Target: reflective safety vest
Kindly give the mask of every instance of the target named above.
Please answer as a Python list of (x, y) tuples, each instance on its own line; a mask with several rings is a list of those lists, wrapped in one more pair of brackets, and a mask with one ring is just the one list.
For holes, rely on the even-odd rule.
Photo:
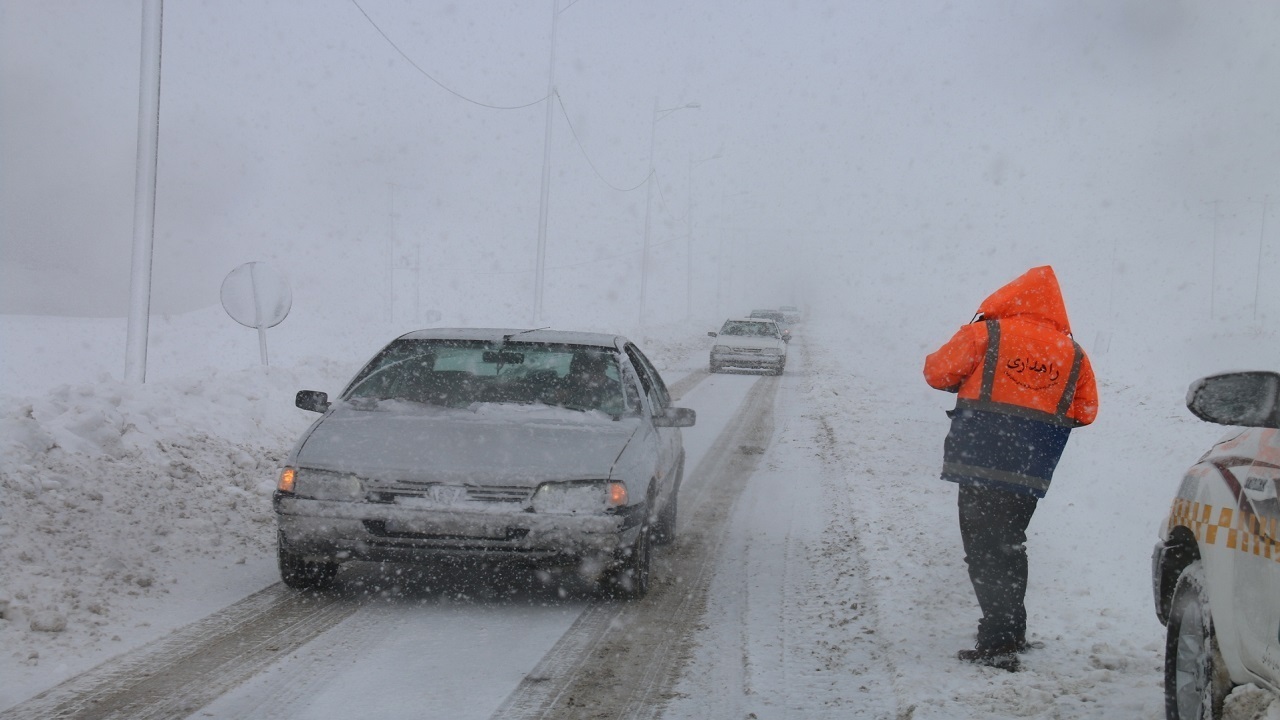
[(1068, 415), (1075, 396), (1085, 354), (1076, 342), (1068, 336), (1038, 324), (1024, 323), (1021, 342), (1002, 341), (1001, 320), (985, 320), (987, 347), (980, 374), (975, 372), (958, 390), (957, 409), (972, 409), (1014, 415), (1066, 427), (1076, 427), (1083, 424)]
[(986, 320), (987, 345), (980, 372), (975, 372), (962, 384), (945, 448), (942, 479), (963, 483), (975, 483), (1042, 498), (1047, 493), (1052, 476), (1070, 433), (1080, 422), (1068, 416), (1084, 361), (1084, 352), (1066, 336), (1034, 322), (1019, 329), (1019, 341), (1002, 340), (1000, 320)]

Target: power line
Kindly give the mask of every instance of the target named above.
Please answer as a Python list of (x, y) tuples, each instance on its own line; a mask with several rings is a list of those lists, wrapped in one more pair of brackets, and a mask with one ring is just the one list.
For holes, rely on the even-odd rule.
[(615, 185), (601, 175), (596, 166), (585, 149), (570, 119), (561, 97), (557, 91), (555, 94), (555, 98), (560, 107), (566, 123), (569, 128), (577, 146), (582, 154), (587, 163), (591, 168), (598, 179), (609, 187), (619, 192), (630, 192), (638, 189), (645, 184), (649, 177), (647, 177), (634, 186), (629, 188), (622, 188)]
[[(547, 270), (565, 270), (592, 264), (611, 261), (639, 254), (641, 250), (637, 249), (615, 255), (562, 265), (548, 267)], [(518, 275), (531, 273), (535, 270), (491, 271), (475, 271), (456, 269), (437, 269), (430, 271), (436, 273), (462, 274), (476, 276), (489, 276)]]
[(447, 86), (438, 80), (420, 66), (402, 50), (395, 43), (378, 25), (360, 5), (356, 0), (351, 0), (352, 4), (356, 7), (369, 23), (400, 56), (421, 74), (444, 90), (458, 98), (472, 104), (482, 107), (499, 110), (514, 110), (527, 108), (547, 100), (549, 95), (537, 100), (523, 105), (507, 106), (492, 105), (471, 99)]
[(657, 181), (657, 186), (659, 197), (659, 203), (662, 207), (665, 214), (669, 220), (676, 224), (680, 224), (685, 221), (685, 217), (675, 217), (668, 206), (665, 199), (665, 195), (662, 190), (661, 184), (655, 169), (654, 176), (654, 180)]

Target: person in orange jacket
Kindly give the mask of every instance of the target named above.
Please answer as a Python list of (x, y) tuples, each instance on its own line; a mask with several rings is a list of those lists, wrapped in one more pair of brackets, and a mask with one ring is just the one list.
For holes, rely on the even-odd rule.
[(1014, 671), (1019, 668), (1018, 653), (1027, 650), (1025, 596), (1027, 581), (1026, 529), (1039, 501), (1047, 493), (1055, 469), (1072, 429), (1093, 423), (1099, 406), (1094, 374), (1087, 355), (1073, 339), (1059, 284), (1051, 266), (1033, 268), (984, 299), (974, 319), (925, 360), (924, 376), (930, 386), (959, 395), (945, 442), (942, 478), (959, 484), (959, 524), (970, 578), (982, 612), (975, 647), (958, 652), (959, 659)]

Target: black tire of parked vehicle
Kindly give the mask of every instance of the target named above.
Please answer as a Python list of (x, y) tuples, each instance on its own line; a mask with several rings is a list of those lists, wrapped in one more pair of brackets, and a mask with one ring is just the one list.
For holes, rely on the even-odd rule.
[(282, 581), (289, 587), (301, 590), (322, 590), (332, 586), (340, 565), (334, 562), (316, 561), (308, 561), (302, 555), (288, 551), (281, 542), (278, 546), (278, 563)]
[(678, 508), (678, 496), (682, 479), (684, 462), (682, 457), (679, 465), (672, 491), (667, 503), (658, 514), (654, 521), (652, 529), (652, 545), (668, 545), (676, 540), (676, 528)]
[(1219, 720), (1222, 715), (1224, 701), (1232, 686), (1218, 647), (1206, 591), (1202, 564), (1197, 560), (1189, 565), (1178, 578), (1173, 595), (1167, 627), (1165, 669), (1165, 694), (1167, 720)]
[(650, 562), (652, 542), (652, 527), (646, 521), (642, 526), (633, 546), (625, 551), (625, 555), (618, 566), (608, 577), (608, 591), (612, 596), (627, 600), (637, 600), (644, 597), (649, 590), (650, 576)]

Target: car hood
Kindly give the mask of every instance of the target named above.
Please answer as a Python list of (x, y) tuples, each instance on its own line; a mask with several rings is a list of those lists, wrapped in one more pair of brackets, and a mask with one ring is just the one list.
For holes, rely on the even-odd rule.
[(535, 486), (543, 481), (608, 478), (612, 467), (640, 425), (640, 418), (626, 417), (615, 420), (608, 415), (541, 406), (479, 404), (466, 409), (449, 409), (385, 400), (371, 410), (342, 405), (318, 422), (296, 451), (293, 460), (296, 466), (353, 473), (368, 479), (405, 480), (511, 486)]
[(715, 338), (715, 344), (720, 345), (726, 345), (730, 347), (753, 348), (774, 348), (785, 349), (785, 344), (781, 339), (755, 336), (720, 335)]

